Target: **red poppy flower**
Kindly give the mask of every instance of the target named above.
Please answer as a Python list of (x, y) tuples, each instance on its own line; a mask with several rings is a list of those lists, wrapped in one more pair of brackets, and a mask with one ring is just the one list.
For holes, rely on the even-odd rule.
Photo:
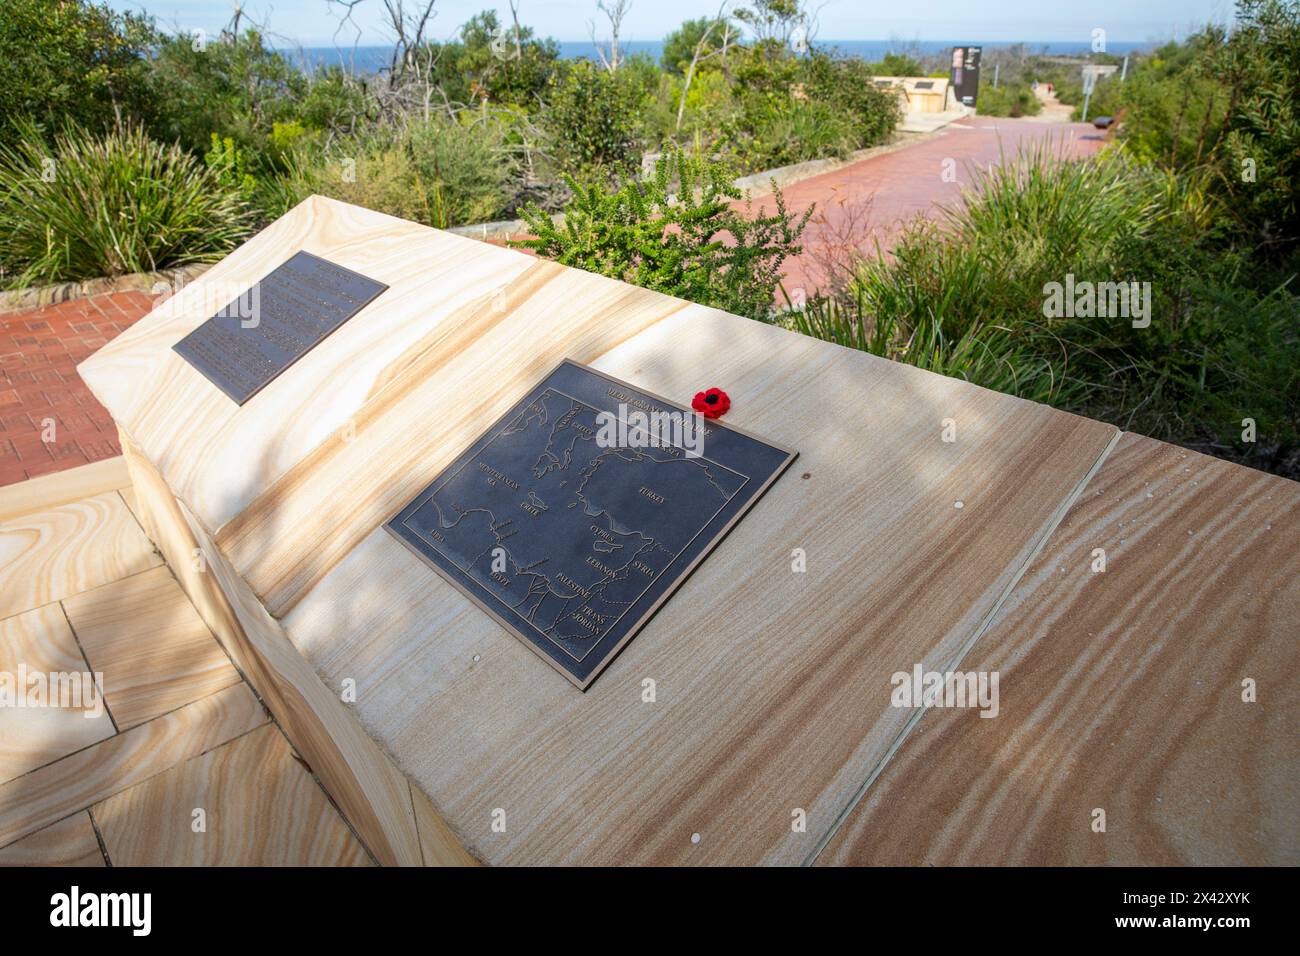
[(725, 392), (717, 388), (711, 388), (706, 391), (695, 394), (691, 407), (708, 419), (715, 419), (727, 412), (731, 406), (730, 399)]

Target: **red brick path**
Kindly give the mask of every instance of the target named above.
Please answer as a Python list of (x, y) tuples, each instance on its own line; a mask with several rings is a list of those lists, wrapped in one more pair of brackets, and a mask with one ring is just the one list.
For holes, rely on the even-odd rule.
[(114, 423), (78, 376), (75, 366), (110, 339), (152, 310), (154, 302), (146, 293), (131, 291), (98, 295), (22, 312), (0, 313), (0, 486), (121, 454)]

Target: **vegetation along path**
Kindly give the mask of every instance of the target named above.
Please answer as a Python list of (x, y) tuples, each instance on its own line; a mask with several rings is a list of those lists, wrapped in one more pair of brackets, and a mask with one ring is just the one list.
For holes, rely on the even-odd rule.
[[(1101, 135), (1086, 123), (1050, 124), (1015, 119), (971, 117), (919, 142), (788, 186), (784, 191), (791, 209), (798, 213), (815, 203), (818, 211), (806, 233), (804, 255), (786, 265), (786, 290), (804, 289), (807, 295), (826, 281), (826, 272), (856, 250), (870, 251), (878, 239), (886, 250), (904, 223), (918, 215), (935, 216), (942, 205), (957, 200), (973, 166), (987, 166), (1033, 142), (1048, 140), (1066, 157), (1088, 155), (1101, 147)], [(75, 364), (152, 309), (153, 301), (141, 292), (124, 292), (97, 296), (31, 310), (0, 314), (0, 486), (119, 454), (115, 428), (76, 374)]]

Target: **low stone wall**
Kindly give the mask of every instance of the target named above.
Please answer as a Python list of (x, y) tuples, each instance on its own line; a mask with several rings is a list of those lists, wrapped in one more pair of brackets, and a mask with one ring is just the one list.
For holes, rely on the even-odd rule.
[(0, 314), (28, 310), (101, 294), (134, 290), (151, 293), (161, 284), (171, 286), (187, 283), (201, 275), (209, 268), (209, 264), (201, 263), (157, 271), (32, 287), (0, 294)]

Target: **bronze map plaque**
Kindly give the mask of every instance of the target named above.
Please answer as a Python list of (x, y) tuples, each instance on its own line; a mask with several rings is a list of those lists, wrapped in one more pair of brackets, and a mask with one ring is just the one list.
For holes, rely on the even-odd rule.
[(301, 250), (173, 346), (174, 350), (240, 406), (381, 293), (388, 286)]
[(479, 438), (386, 525), (387, 530), (584, 691), (792, 461), (797, 454), (711, 420), (577, 363), (565, 361)]

